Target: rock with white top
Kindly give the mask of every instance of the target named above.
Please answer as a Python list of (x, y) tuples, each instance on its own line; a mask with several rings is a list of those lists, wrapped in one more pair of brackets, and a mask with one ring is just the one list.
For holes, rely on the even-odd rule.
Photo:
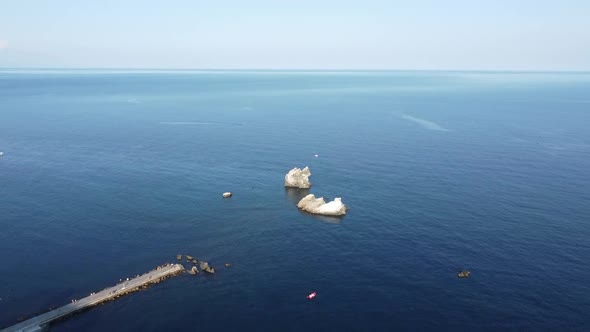
[(346, 214), (347, 207), (342, 203), (341, 198), (337, 197), (332, 201), (326, 203), (323, 197), (317, 198), (311, 193), (300, 200), (297, 206), (302, 210), (314, 214), (334, 216), (338, 216)]
[(304, 188), (302, 189), (310, 188), (311, 184), (308, 179), (311, 174), (309, 167), (302, 169), (296, 167), (289, 171), (285, 176), (285, 186), (287, 187)]
[(230, 192), (224, 192), (223, 195), (224, 198), (228, 198), (232, 196), (233, 194)]

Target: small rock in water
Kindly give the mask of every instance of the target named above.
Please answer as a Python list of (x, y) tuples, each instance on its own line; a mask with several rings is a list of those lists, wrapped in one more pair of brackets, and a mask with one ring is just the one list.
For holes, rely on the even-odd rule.
[(194, 257), (190, 255), (186, 255), (187, 260), (191, 261), (195, 258)]
[(198, 262), (195, 258), (194, 260), (193, 258), (192, 263), (196, 265), (197, 263), (198, 265)]
[(225, 265), (224, 263), (225, 267), (229, 267), (232, 265), (229, 263), (225, 263)]
[(465, 270), (460, 271), (457, 275), (460, 278), (466, 278), (470, 277), (470, 273), (472, 272)]
[(180, 260), (178, 261), (182, 260), (182, 255), (178, 254), (180, 255), (177, 255), (177, 260)]
[(210, 267), (208, 263), (209, 262), (200, 262), (200, 264), (201, 270), (202, 270), (209, 273), (214, 274), (215, 272), (214, 268)]
[(230, 192), (224, 192), (223, 195), (224, 198), (227, 198), (232, 196), (233, 194)]
[(189, 274), (194, 275), (199, 273), (199, 271), (196, 266), (193, 266), (188, 272)]

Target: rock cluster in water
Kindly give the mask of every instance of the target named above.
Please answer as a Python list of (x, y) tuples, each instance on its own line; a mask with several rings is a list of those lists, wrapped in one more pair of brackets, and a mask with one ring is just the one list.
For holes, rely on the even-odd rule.
[(341, 198), (337, 197), (332, 201), (326, 203), (323, 197), (317, 198), (313, 194), (309, 194), (300, 200), (298, 204), (297, 203), (298, 208), (310, 213), (323, 215), (338, 216), (345, 215), (347, 207), (342, 203)]
[(213, 274), (215, 273), (215, 269), (210, 266), (209, 266), (208, 262), (200, 262), (200, 266), (201, 270), (202, 270), (208, 273)]
[(302, 189), (310, 188), (311, 184), (308, 179), (311, 174), (309, 167), (305, 167), (303, 170), (296, 167), (289, 171), (285, 176), (285, 186), (287, 187), (304, 188)]
[[(195, 265), (190, 268), (191, 269), (187, 269), (187, 272), (192, 275), (194, 275), (199, 274), (199, 270), (197, 267), (197, 263), (200, 268), (200, 270), (208, 273), (213, 274), (215, 273), (215, 269), (211, 266), (210, 266), (208, 262), (204, 261), (199, 262), (195, 257), (191, 255), (177, 255), (177, 260), (181, 260), (183, 256), (185, 256), (187, 260), (187, 263), (191, 263)], [(229, 266), (228, 262), (225, 266)]]

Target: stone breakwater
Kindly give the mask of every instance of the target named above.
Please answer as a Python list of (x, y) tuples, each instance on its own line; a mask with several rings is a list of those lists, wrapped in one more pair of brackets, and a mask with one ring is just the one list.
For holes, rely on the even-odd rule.
[(168, 278), (183, 273), (185, 269), (181, 264), (164, 264), (144, 274), (122, 280), (114, 286), (106, 288), (81, 299), (74, 299), (68, 304), (40, 315), (34, 317), (0, 331), (2, 332), (33, 331), (41, 331), (44, 326), (56, 320), (64, 318), (74, 313), (108, 301), (113, 300), (122, 296), (148, 287), (151, 285), (159, 283)]

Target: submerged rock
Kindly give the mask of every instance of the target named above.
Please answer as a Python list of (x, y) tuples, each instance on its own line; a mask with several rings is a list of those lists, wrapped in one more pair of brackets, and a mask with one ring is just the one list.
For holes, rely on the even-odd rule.
[(311, 193), (300, 200), (297, 206), (301, 209), (307, 212), (315, 214), (324, 215), (338, 216), (346, 214), (347, 207), (342, 203), (341, 198), (337, 197), (332, 201), (326, 203), (323, 197), (317, 198)]
[(227, 198), (232, 196), (233, 194), (230, 192), (225, 192), (222, 194), (224, 198)]
[(178, 261), (182, 260), (182, 255), (178, 254), (180, 255), (177, 255), (177, 260), (180, 260)]
[(303, 170), (299, 168), (294, 168), (288, 172), (285, 176), (285, 187), (306, 188), (310, 188), (311, 184), (308, 179), (311, 174), (309, 167), (305, 167)]
[(191, 261), (195, 258), (194, 257), (190, 255), (186, 255), (187, 260)]
[(198, 265), (198, 262), (195, 258), (194, 260), (193, 258), (192, 263), (196, 265), (197, 263)]
[(460, 278), (469, 278), (471, 273), (472, 272), (465, 270), (460, 271), (457, 275)]
[(225, 267), (229, 267), (232, 265), (229, 263), (225, 263), (225, 265), (224, 263)]

